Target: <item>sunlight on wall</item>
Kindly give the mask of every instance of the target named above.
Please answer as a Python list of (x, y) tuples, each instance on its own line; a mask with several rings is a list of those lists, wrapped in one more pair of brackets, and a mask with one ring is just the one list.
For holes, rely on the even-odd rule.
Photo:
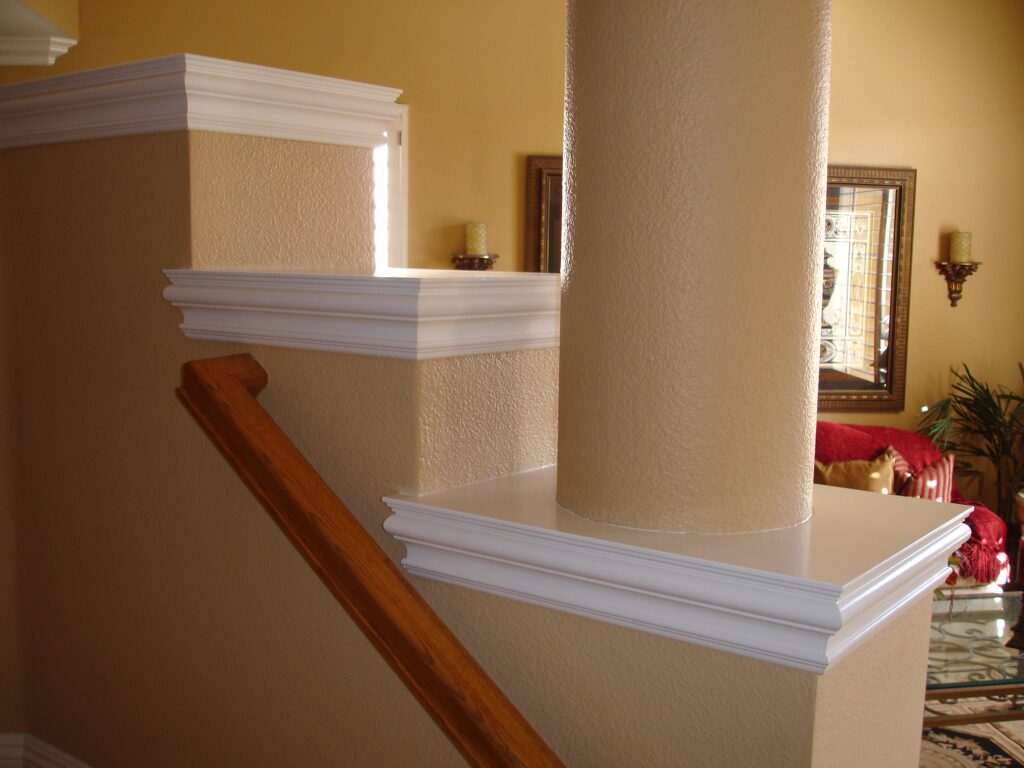
[(379, 273), (386, 270), (389, 264), (389, 230), (388, 207), (389, 202), (388, 189), (389, 178), (388, 167), (388, 161), (389, 149), (387, 144), (383, 144), (373, 149), (373, 190), (374, 212), (374, 250), (375, 272)]

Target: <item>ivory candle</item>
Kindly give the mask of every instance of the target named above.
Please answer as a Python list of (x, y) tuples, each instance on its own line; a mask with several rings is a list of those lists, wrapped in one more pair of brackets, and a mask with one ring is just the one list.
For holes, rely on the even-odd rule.
[(476, 256), (484, 256), (488, 254), (487, 245), (487, 225), (483, 222), (471, 222), (466, 224), (466, 254)]
[(971, 256), (972, 236), (970, 232), (953, 232), (950, 236), (950, 261), (956, 263), (963, 263), (971, 261)]

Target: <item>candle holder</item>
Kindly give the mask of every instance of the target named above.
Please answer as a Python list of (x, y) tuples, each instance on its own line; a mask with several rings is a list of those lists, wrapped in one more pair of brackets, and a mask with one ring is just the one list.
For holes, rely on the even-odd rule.
[(968, 277), (976, 272), (982, 262), (966, 262), (939, 261), (935, 262), (938, 272), (947, 280), (948, 296), (951, 306), (955, 307), (962, 296), (964, 282)]
[(490, 253), (482, 255), (458, 254), (452, 255), (452, 261), (456, 270), (488, 270), (493, 268), (495, 261), (499, 258), (498, 254), (493, 254)]

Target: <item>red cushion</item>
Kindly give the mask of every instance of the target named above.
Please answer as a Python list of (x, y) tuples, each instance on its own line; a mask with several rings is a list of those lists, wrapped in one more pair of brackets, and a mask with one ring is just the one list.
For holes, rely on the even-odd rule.
[(816, 427), (815, 450), (815, 460), (828, 464), (839, 461), (862, 460), (872, 460), (887, 448), (889, 444), (850, 425), (818, 421)]
[(957, 553), (963, 558), (962, 575), (973, 577), (978, 583), (988, 583), (996, 580), (1006, 560), (1000, 560), (1000, 553), (1005, 552), (1006, 525), (998, 516), (981, 504), (975, 504), (974, 509), (965, 521), (972, 531), (971, 537)]
[(942, 452), (931, 440), (928, 436), (906, 430), (891, 427), (856, 425), (850, 425), (854, 428), (880, 441), (885, 445), (894, 447), (906, 460), (915, 473), (928, 466), (934, 464), (942, 459)]
[[(942, 453), (927, 436), (896, 428), (817, 422), (816, 433), (815, 459), (826, 463), (859, 459), (872, 460), (891, 445), (902, 455), (911, 471), (915, 472), (941, 461)], [(962, 575), (972, 577), (982, 584), (996, 579), (1005, 561), (1005, 544), (1006, 526), (1000, 518), (981, 504), (974, 504), (974, 510), (965, 521), (972, 531), (971, 537), (957, 553), (963, 558)], [(960, 496), (954, 484), (951, 501), (971, 504)]]

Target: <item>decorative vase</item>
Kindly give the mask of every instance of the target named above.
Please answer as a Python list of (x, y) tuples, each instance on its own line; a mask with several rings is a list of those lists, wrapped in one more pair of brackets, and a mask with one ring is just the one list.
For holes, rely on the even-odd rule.
[(822, 300), (822, 335), (829, 335), (833, 326), (824, 319), (824, 310), (828, 307), (835, 290), (838, 270), (828, 262), (832, 255), (825, 249), (824, 256)]

